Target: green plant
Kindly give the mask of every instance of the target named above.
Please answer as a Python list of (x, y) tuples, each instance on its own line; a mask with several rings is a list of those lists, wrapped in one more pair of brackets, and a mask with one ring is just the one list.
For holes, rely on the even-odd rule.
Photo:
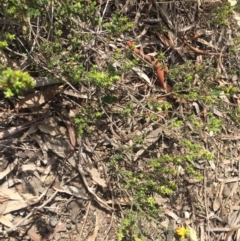
[(17, 70), (13, 70), (9, 68), (4, 69), (0, 70), (0, 89), (4, 91), (4, 94), (6, 98), (8, 98), (20, 93), (21, 91), (26, 90), (33, 88), (35, 84), (31, 77), (28, 73)]
[(226, 2), (223, 6), (220, 7), (215, 10), (215, 16), (212, 21), (213, 24), (222, 25), (228, 26), (229, 24), (229, 16), (232, 15), (233, 11), (233, 7), (231, 6), (230, 2)]
[(114, 35), (119, 35), (125, 31), (131, 29), (134, 25), (134, 23), (129, 22), (129, 21), (126, 16), (121, 16), (119, 12), (120, 11), (115, 11), (114, 15), (113, 15), (111, 23), (104, 23), (103, 25), (109, 33), (113, 34)]
[(240, 13), (240, 1), (237, 1), (235, 7), (234, 5), (234, 10), (239, 13)]
[(172, 108), (172, 104), (167, 102), (162, 102), (152, 99), (153, 100), (149, 100), (147, 103), (148, 108), (151, 110), (158, 111), (162, 111), (167, 110)]
[(122, 241), (130, 238), (131, 241), (143, 241), (138, 233), (137, 223), (136, 219), (137, 217), (137, 213), (133, 211), (128, 211), (125, 216), (122, 220), (120, 226), (118, 230), (117, 237), (117, 241)]
[(122, 115), (125, 117), (130, 117), (131, 116), (132, 108), (133, 110), (132, 101), (128, 101), (128, 102), (125, 107), (126, 108), (122, 111)]
[(182, 120), (178, 120), (176, 117), (168, 127), (169, 129), (178, 128), (182, 127), (183, 125), (183, 121)]
[(207, 126), (206, 126), (208, 130), (213, 131), (211, 132), (216, 132), (220, 131), (221, 128), (223, 124), (223, 121), (214, 116), (212, 113), (209, 113), (208, 115), (207, 122)]
[(99, 87), (99, 86), (104, 87), (108, 87), (112, 85), (115, 82), (119, 80), (120, 76), (116, 75), (112, 75), (108, 72), (107, 72), (100, 70), (95, 66), (93, 66), (87, 75), (87, 78), (90, 82)]
[(204, 125), (202, 124), (197, 116), (193, 114), (192, 114), (188, 117), (189, 119), (189, 120), (191, 123), (195, 128), (196, 129), (198, 130), (199, 129)]
[[(89, 106), (85, 106), (87, 107), (81, 108), (81, 109), (74, 119), (74, 121), (77, 127), (78, 135), (81, 136), (84, 134), (91, 134), (93, 130), (94, 127), (93, 126), (96, 121), (102, 114), (101, 112), (98, 113), (96, 110), (96, 112)], [(100, 113), (100, 116), (99, 114)]]
[(234, 38), (234, 43), (229, 49), (230, 54), (234, 54), (238, 51), (236, 50), (239, 49), (240, 45), (240, 38), (239, 37), (235, 39)]

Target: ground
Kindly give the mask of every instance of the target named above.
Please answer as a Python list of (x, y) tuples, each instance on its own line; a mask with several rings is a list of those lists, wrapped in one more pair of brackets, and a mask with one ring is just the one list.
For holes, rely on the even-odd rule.
[[(32, 3), (17, 3), (5, 0), (0, 17), (1, 40), (0, 121), (0, 213), (0, 240), (31, 240), (35, 241), (60, 240), (156, 241), (191, 240), (225, 241), (239, 240), (240, 232), (239, 212), (240, 144), (239, 119), (240, 115), (239, 30), (239, 2), (213, 1), (80, 1), (36, 1)], [(35, 83), (35, 88), (29, 88), (28, 76), (21, 73), (29, 74)], [(16, 83), (24, 86), (24, 90), (18, 90)]]

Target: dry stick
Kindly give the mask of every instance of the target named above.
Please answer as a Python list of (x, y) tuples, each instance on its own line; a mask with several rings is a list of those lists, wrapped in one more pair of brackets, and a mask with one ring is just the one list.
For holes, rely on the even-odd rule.
[(205, 55), (209, 55), (220, 56), (218, 55), (224, 56), (228, 56), (228, 54), (217, 53), (209, 52), (196, 48), (191, 45), (185, 40), (184, 39), (184, 43), (193, 51), (199, 54)]
[[(207, 194), (206, 190), (207, 190), (206, 180), (205, 176), (206, 178), (206, 166), (205, 164), (204, 171), (204, 198), (205, 208), (206, 206), (205, 210), (207, 218), (207, 225), (208, 229), (210, 228), (209, 223), (209, 217), (208, 219), (209, 215), (209, 212), (207, 204)], [(207, 235), (209, 238), (210, 234), (209, 236), (209, 231), (207, 231)]]
[[(43, 204), (38, 207), (32, 209), (32, 210), (29, 214), (16, 224), (12, 227), (9, 229), (5, 231), (0, 231), (0, 233), (2, 233), (4, 235), (13, 231), (19, 226), (26, 220), (32, 216), (34, 214), (35, 210), (40, 209), (44, 207), (57, 195), (58, 191), (55, 191), (50, 198), (46, 200)], [(48, 190), (48, 188), (39, 198), (38, 202), (42, 199), (43, 195), (44, 197)]]
[(85, 177), (83, 168), (81, 164), (82, 154), (82, 141), (80, 140), (78, 144), (79, 144), (79, 157), (78, 170), (81, 176), (83, 182), (86, 188), (90, 194), (91, 194), (101, 207), (107, 209), (108, 211), (112, 211), (115, 209), (112, 209), (112, 208), (108, 206), (108, 204), (104, 202), (101, 198), (99, 198), (89, 186)]
[[(162, 64), (158, 62), (154, 57), (153, 61), (150, 56), (146, 55), (140, 50), (136, 48), (134, 48), (133, 51), (144, 60), (152, 65), (157, 74), (158, 79), (161, 86), (161, 87), (165, 89), (166, 87), (165, 81), (164, 78), (164, 73), (167, 72), (168, 72), (168, 70), (167, 66), (162, 66)], [(127, 44), (128, 47), (131, 48), (134, 46), (134, 42), (130, 41), (128, 41)]]
[(237, 226), (233, 228), (228, 232), (224, 241), (231, 241), (229, 240), (230, 236), (232, 236), (233, 233), (239, 229), (240, 229), (240, 225), (237, 225)]
[(107, 209), (109, 211), (113, 211), (113, 209), (106, 204), (108, 203), (106, 203), (94, 193), (94, 191), (89, 187), (83, 172), (83, 169), (81, 165), (78, 165), (78, 170), (82, 178), (84, 184), (88, 191), (94, 198), (99, 204), (101, 207)]
[(85, 217), (86, 215), (84, 222), (82, 226), (81, 231), (79, 235), (78, 241), (80, 241), (80, 239), (82, 236), (83, 230), (85, 226), (87, 218), (91, 204), (91, 201), (89, 201), (87, 208), (86, 214)]
[(37, 122), (38, 121), (48, 116), (48, 114), (44, 114), (44, 115), (37, 118), (29, 122), (16, 127), (12, 127), (6, 130), (1, 131), (0, 134), (0, 140), (12, 135), (13, 135), (29, 127), (29, 125), (30, 125)]
[(50, 73), (53, 74), (58, 78), (62, 80), (63, 80), (63, 82), (67, 83), (70, 87), (78, 93), (80, 92), (74, 87), (73, 88), (73, 84), (72, 86), (69, 81), (68, 81), (62, 76), (60, 76), (54, 73), (50, 70), (47, 68), (43, 66), (41, 66), (41, 67)]
[[(107, 230), (106, 234), (103, 239), (103, 240), (108, 241), (108, 235), (112, 227), (113, 219), (114, 212), (112, 212), (111, 218), (108, 230)], [(114, 203), (114, 198), (112, 186), (111, 185), (111, 190), (110, 191), (112, 195), (112, 207), (114, 210), (114, 205), (115, 201)]]

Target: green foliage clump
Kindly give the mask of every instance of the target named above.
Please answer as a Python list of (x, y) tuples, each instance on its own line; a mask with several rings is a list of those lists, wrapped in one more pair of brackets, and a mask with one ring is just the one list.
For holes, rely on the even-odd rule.
[(96, 120), (102, 116), (102, 112), (95, 110), (92, 109), (91, 106), (84, 106), (86, 107), (82, 107), (79, 112), (74, 119), (75, 124), (77, 128), (78, 134), (80, 136), (82, 136), (84, 134), (91, 134), (93, 130), (93, 125), (95, 124)]
[(96, 66), (93, 66), (87, 75), (87, 79), (96, 86), (101, 87), (107, 87), (111, 86), (114, 82), (118, 81), (120, 77), (117, 75), (113, 75), (113, 76), (108, 72), (99, 70)]
[(213, 20), (212, 21), (213, 24), (220, 25), (228, 26), (229, 24), (229, 16), (233, 14), (233, 8), (230, 3), (231, 2), (227, 2), (222, 6), (220, 7), (215, 10), (215, 16)]
[(134, 23), (130, 22), (126, 16), (121, 16), (118, 10), (114, 14), (110, 23), (106, 23), (103, 25), (106, 29), (107, 31), (113, 35), (119, 35), (127, 30), (131, 29), (134, 25)]
[(139, 236), (137, 232), (138, 228), (137, 229), (137, 224), (136, 220), (137, 216), (136, 212), (129, 211), (126, 215), (125, 217), (121, 222), (120, 226), (118, 230), (117, 237), (117, 241), (122, 241), (130, 238), (133, 241), (142, 241), (142, 240)]
[(15, 94), (19, 94), (21, 91), (33, 88), (35, 84), (31, 77), (28, 73), (20, 71), (21, 70), (14, 70), (10, 68), (8, 68), (0, 70), (0, 89), (4, 91), (4, 94), (6, 98), (9, 98), (15, 95)]
[(222, 126), (224, 123), (224, 122), (216, 117), (211, 113), (208, 114), (207, 122), (207, 126), (208, 130), (212, 131), (213, 132), (218, 132), (220, 131)]

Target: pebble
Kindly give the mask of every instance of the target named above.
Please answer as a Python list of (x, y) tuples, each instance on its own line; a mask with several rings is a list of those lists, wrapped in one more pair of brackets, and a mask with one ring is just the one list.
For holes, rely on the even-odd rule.
[(52, 216), (52, 218), (51, 216), (49, 222), (51, 226), (51, 227), (55, 227), (56, 226), (58, 222), (57, 218)]

